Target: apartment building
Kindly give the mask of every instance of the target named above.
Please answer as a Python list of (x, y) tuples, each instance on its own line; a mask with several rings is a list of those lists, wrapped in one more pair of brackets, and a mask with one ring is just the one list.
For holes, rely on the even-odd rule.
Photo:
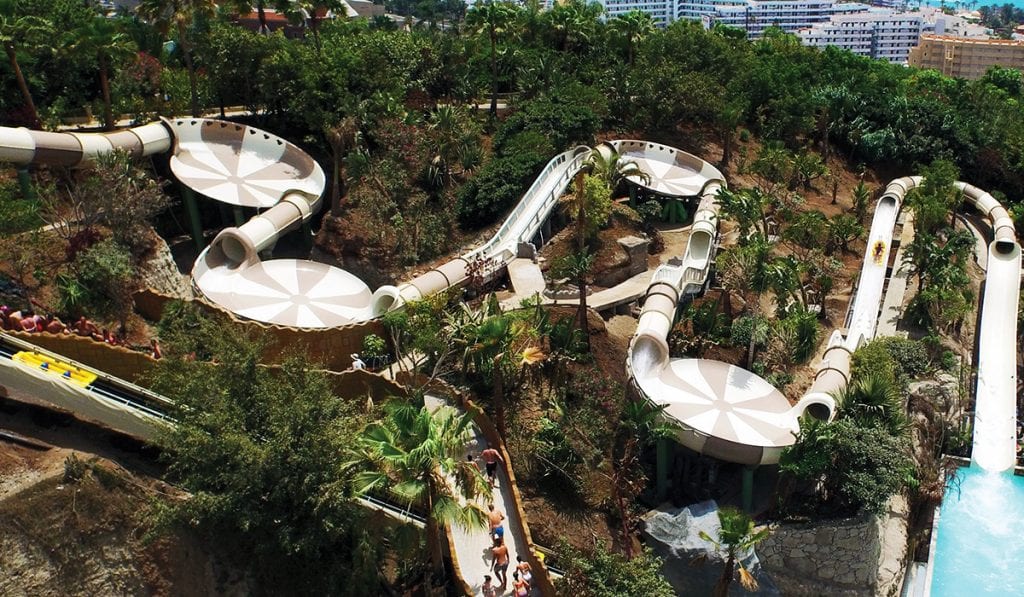
[(605, 17), (610, 19), (634, 10), (639, 10), (650, 15), (657, 27), (665, 27), (675, 19), (674, 4), (673, 0), (596, 0), (605, 8)]
[(910, 49), (916, 45), (922, 33), (935, 28), (936, 23), (927, 23), (922, 15), (913, 13), (897, 14), (889, 11), (833, 16), (827, 22), (816, 24), (811, 27), (799, 30), (797, 34), (804, 45), (823, 48), (829, 45), (849, 50), (855, 54), (900, 64), (906, 63)]
[(817, 23), (827, 22), (833, 15), (852, 14), (867, 12), (869, 5), (852, 2), (836, 2), (830, 0), (680, 0), (676, 6), (676, 18), (701, 19), (709, 24), (720, 23), (745, 30), (750, 38), (756, 39), (762, 36), (765, 29), (775, 26), (792, 33)]
[(910, 66), (935, 69), (946, 75), (968, 79), (978, 79), (992, 66), (999, 66), (1024, 70), (1024, 41), (1016, 40), (1002, 40), (956, 37), (946, 35), (926, 34), (921, 36), (919, 45), (911, 49), (908, 60)]

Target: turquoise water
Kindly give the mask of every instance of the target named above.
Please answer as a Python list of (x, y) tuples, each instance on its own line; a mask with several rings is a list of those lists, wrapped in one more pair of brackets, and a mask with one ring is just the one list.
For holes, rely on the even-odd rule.
[(1024, 596), (1024, 488), (1024, 477), (1017, 477), (1009, 473), (988, 473), (975, 466), (960, 469), (958, 475), (961, 479), (958, 492), (954, 483), (949, 487), (941, 508), (931, 589), (931, 595), (938, 597), (993, 595)]

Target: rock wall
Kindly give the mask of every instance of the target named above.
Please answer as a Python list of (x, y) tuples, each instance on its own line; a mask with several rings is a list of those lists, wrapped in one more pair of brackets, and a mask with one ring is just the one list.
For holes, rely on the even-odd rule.
[(762, 564), (784, 595), (877, 596), (890, 596), (898, 594), (904, 573), (904, 556), (906, 551), (908, 506), (905, 498), (897, 496), (890, 500), (885, 515), (864, 515), (856, 518), (799, 524), (781, 524), (774, 528), (771, 536), (756, 548)]

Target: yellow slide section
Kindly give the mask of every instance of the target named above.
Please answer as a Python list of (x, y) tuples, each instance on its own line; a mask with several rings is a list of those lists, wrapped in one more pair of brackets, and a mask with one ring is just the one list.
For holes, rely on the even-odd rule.
[(97, 376), (90, 372), (83, 370), (68, 363), (35, 352), (23, 351), (13, 355), (12, 360), (33, 368), (43, 370), (55, 375), (60, 376), (69, 382), (86, 388), (95, 381)]

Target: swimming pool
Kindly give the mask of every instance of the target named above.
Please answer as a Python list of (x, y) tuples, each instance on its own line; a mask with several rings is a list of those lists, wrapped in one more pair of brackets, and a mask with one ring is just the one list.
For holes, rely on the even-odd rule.
[(936, 597), (974, 595), (1024, 595), (1024, 576), (1021, 572), (1024, 565), (1024, 477), (1013, 476), (1012, 472), (992, 473), (983, 470), (976, 466), (959, 469), (959, 491), (955, 483), (948, 488), (940, 512), (931, 585), (931, 595)]

